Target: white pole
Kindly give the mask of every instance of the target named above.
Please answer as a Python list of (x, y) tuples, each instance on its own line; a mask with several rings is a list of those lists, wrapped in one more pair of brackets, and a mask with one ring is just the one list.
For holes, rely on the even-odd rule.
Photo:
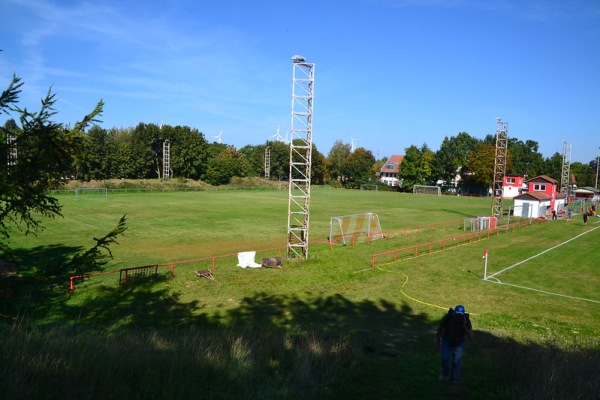
[[(597, 167), (596, 176), (595, 189), (598, 189), (598, 177), (599, 165), (598, 161), (600, 160), (600, 151), (599, 153), (597, 157)], [(600, 146), (599, 149), (600, 150)]]
[(487, 280), (487, 270), (488, 254), (488, 250), (486, 249), (483, 256), (485, 260), (484, 265), (484, 280)]

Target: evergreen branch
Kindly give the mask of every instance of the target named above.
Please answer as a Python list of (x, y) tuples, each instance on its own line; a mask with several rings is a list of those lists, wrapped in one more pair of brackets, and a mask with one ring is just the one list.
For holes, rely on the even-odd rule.
[[(70, 267), (74, 270), (77, 275), (82, 275), (91, 271), (101, 270), (106, 263), (108, 258), (112, 259), (113, 257), (112, 253), (109, 247), (112, 244), (118, 244), (117, 237), (123, 234), (127, 228), (126, 225), (126, 215), (123, 215), (114, 229), (104, 236), (100, 238), (93, 238), (96, 242), (96, 244), (85, 252), (76, 254), (70, 262)], [(106, 253), (102, 253), (104, 249)]]

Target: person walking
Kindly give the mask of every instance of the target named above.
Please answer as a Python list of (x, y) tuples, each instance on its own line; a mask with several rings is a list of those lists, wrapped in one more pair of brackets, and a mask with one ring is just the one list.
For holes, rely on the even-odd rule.
[(471, 340), (474, 336), (470, 319), (469, 314), (465, 312), (465, 308), (461, 303), (453, 309), (449, 309), (448, 313), (442, 318), (437, 329), (436, 336), (436, 351), (441, 351), (441, 361), (442, 371), (438, 379), (445, 380), (449, 378), (451, 383), (458, 383), (460, 363), (465, 349), (466, 338)]
[(570, 221), (572, 216), (572, 209), (570, 208), (568, 208), (567, 215), (567, 220)]

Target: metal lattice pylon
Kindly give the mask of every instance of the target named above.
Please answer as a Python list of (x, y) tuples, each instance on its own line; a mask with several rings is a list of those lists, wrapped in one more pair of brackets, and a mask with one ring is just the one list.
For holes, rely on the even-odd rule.
[(498, 221), (501, 219), (502, 215), (503, 183), (506, 170), (508, 139), (508, 123), (503, 123), (500, 118), (497, 118), (496, 142), (495, 151), (494, 178), (492, 196), (492, 215), (496, 217)]
[(570, 185), (570, 166), (571, 150), (571, 146), (565, 141), (563, 141), (563, 151), (562, 170), (560, 188), (560, 192), (565, 194), (568, 197), (570, 193), (569, 191)]
[(271, 179), (270, 178), (270, 147), (266, 146), (265, 150), (264, 161), (264, 169), (265, 173), (264, 178), (267, 180)]
[(292, 56), (293, 64), (292, 109), (291, 116), (290, 147), (288, 212), (287, 257), (300, 257), (304, 259), (308, 258), (309, 221), (312, 147), (312, 125), (314, 78), (314, 64), (306, 62), (302, 56)]
[(18, 153), (17, 154), (16, 138), (14, 134), (10, 133), (8, 133), (6, 137), (7, 141), (8, 150), (7, 159), (7, 166), (12, 166), (16, 165), (17, 161), (17, 157)]
[(170, 176), (170, 141), (166, 139), (163, 143), (163, 180), (169, 180)]

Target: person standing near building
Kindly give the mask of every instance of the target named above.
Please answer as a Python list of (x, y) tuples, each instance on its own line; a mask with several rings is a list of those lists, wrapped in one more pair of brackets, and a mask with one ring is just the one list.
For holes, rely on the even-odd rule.
[(458, 383), (460, 362), (464, 353), (466, 337), (471, 340), (474, 336), (470, 319), (469, 314), (465, 312), (465, 307), (459, 303), (454, 309), (450, 309), (446, 315), (441, 320), (436, 333), (436, 351), (441, 351), (441, 361), (442, 371), (438, 379), (445, 380), (449, 377), (451, 383)]

